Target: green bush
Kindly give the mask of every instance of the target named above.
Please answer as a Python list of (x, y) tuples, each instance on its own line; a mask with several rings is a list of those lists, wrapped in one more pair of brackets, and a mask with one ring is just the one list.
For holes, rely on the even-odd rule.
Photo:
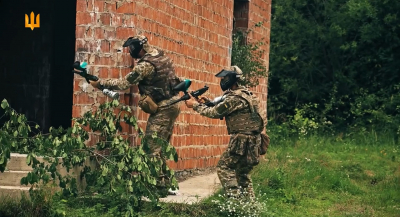
[(20, 198), (16, 198), (10, 197), (9, 196), (5, 197), (4, 196), (0, 198), (2, 202), (0, 204), (0, 216), (5, 217), (38, 217), (57, 216), (53, 211), (54, 207), (52, 203), (52, 195), (49, 195), (47, 191), (42, 190), (38, 191), (36, 190), (30, 192), (30, 197), (27, 197), (27, 195), (22, 193)]
[[(131, 110), (129, 106), (121, 105), (116, 100), (102, 104), (95, 112), (87, 111), (82, 118), (73, 119), (73, 126), (67, 129), (60, 128), (56, 129), (50, 128), (49, 134), (38, 133), (32, 136), (28, 134), (32, 132), (30, 123), (23, 114), (19, 114), (9, 106), (6, 100), (2, 100), (1, 106), (9, 120), (4, 125), (0, 130), (0, 171), (4, 172), (10, 153), (23, 151), (28, 153), (26, 161), (34, 170), (21, 179), (21, 184), (32, 184), (38, 186), (57, 181), (64, 195), (80, 196), (97, 194), (99, 198), (112, 199), (113, 204), (126, 211), (128, 217), (133, 215), (142, 205), (143, 196), (149, 198), (152, 202), (157, 203), (159, 198), (166, 195), (168, 188), (174, 189), (178, 186), (173, 172), (166, 165), (162, 166), (162, 161), (149, 155), (148, 138), (144, 136), (143, 132), (138, 126), (135, 117), (131, 115)], [(86, 188), (79, 192), (78, 180), (74, 177), (69, 175), (62, 176), (59, 170), (60, 166), (68, 171), (73, 167), (85, 165), (79, 177), (86, 182)], [(162, 139), (157, 138), (156, 134), (152, 136), (162, 148), (162, 154), (171, 160), (177, 161), (177, 154), (175, 148)], [(141, 140), (141, 146), (130, 146), (130, 137), (122, 132), (122, 122), (136, 129)], [(156, 180), (161, 170), (170, 181), (166, 183), (165, 189), (156, 188)], [(96, 133), (101, 139), (93, 146), (88, 146), (84, 143), (89, 139), (89, 132)], [(93, 170), (89, 166), (84, 164), (87, 159), (96, 160), (99, 167)], [(46, 162), (39, 162), (37, 156), (43, 156)], [(38, 125), (33, 126), (38, 129)]]
[[(368, 0), (348, 0), (328, 1), (314, 0), (310, 1), (302, 0), (284, 0), (272, 3), (269, 89), (268, 109), (269, 117), (279, 123), (285, 122), (288, 115), (293, 117), (296, 113), (296, 109), (303, 110), (305, 118), (314, 118), (320, 122), (327, 121), (332, 122), (332, 128), (338, 131), (344, 131), (350, 127), (356, 130), (372, 130), (399, 132), (400, 120), (398, 105), (400, 101), (399, 87), (400, 79), (399, 69), (400, 65), (400, 33), (398, 12), (400, 8), (400, 2), (396, 1)], [(307, 106), (311, 104), (319, 106), (310, 111)]]
[[(264, 38), (258, 41), (248, 41), (248, 34), (253, 31), (252, 27), (250, 30), (244, 31), (239, 30), (232, 35), (232, 44), (231, 65), (236, 65), (242, 70), (244, 79), (241, 81), (241, 85), (244, 85), (249, 87), (253, 87), (259, 84), (258, 78), (267, 77), (268, 70), (265, 65), (265, 62), (262, 57), (266, 51), (261, 48), (265, 45)], [(261, 22), (256, 24), (253, 28), (257, 28), (262, 26), (264, 24)]]

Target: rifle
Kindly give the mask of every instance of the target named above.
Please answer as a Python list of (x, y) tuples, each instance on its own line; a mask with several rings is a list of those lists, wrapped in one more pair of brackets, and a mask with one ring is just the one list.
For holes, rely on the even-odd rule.
[[(75, 73), (85, 78), (88, 83), (90, 83), (90, 79), (92, 81), (98, 81), (99, 79), (98, 77), (87, 73), (87, 68), (86, 70), (87, 63), (85, 62), (84, 61), (81, 65), (79, 61), (76, 61), (73, 65), (74, 70), (72, 71)], [(103, 93), (104, 94), (109, 97), (115, 99), (119, 99), (119, 93), (117, 92), (112, 91), (108, 89), (103, 88), (99, 88)]]
[[(184, 92), (184, 96), (170, 103), (169, 105), (172, 105), (181, 101), (189, 100), (190, 98), (189, 94), (187, 91), (188, 89), (191, 85), (191, 81), (187, 79), (186, 79), (180, 83), (173, 88), (174, 91), (180, 91)], [(194, 91), (190, 92), (190, 95), (197, 99), (198, 99), (198, 97), (208, 91), (209, 87), (205, 85), (204, 87)], [(211, 106), (208, 104), (212, 102), (206, 102), (205, 104), (209, 106)]]

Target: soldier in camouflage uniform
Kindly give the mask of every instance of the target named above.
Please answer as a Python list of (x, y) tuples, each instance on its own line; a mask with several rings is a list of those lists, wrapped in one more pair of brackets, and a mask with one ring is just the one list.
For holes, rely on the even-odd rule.
[[(157, 137), (161, 138), (168, 142), (170, 141), (175, 121), (180, 113), (179, 103), (170, 106), (167, 104), (179, 98), (178, 92), (171, 89), (182, 81), (176, 76), (174, 67), (172, 61), (162, 50), (152, 47), (147, 41), (145, 36), (139, 35), (128, 39), (122, 47), (128, 47), (132, 58), (139, 59), (138, 63), (129, 74), (122, 78), (116, 79), (99, 79), (99, 81), (91, 81), (91, 85), (97, 88), (101, 87), (113, 90), (124, 90), (129, 88), (133, 85), (138, 85), (140, 96), (139, 106), (145, 112), (150, 114), (147, 123), (145, 135), (148, 138), (151, 155), (160, 158), (164, 161), (164, 167), (166, 167), (165, 159), (161, 155), (161, 147), (152, 138), (152, 133), (157, 133)], [(162, 188), (169, 180), (165, 180), (162, 174), (157, 184)]]
[[(224, 100), (211, 107), (207, 106), (193, 98), (185, 102), (187, 106), (203, 116), (216, 119), (221, 118), (225, 118), (228, 132), (231, 136), (227, 149), (222, 155), (217, 165), (217, 170), (218, 176), (227, 194), (234, 197), (244, 195), (244, 188), (250, 197), (254, 197), (254, 193), (251, 179), (249, 174), (255, 165), (259, 165), (259, 150), (261, 143), (261, 137), (260, 133), (264, 130), (266, 121), (259, 111), (259, 100), (254, 94), (244, 87), (240, 86), (237, 82), (241, 78), (242, 72), (238, 66), (233, 66), (223, 70), (215, 76), (221, 78), (221, 88), (224, 92), (223, 99)], [(210, 100), (205, 98), (206, 102)]]

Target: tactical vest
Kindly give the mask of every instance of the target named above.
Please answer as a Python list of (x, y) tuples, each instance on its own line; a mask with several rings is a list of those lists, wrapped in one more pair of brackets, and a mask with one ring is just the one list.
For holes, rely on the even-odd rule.
[(257, 97), (253, 96), (251, 92), (244, 89), (237, 89), (239, 90), (232, 91), (227, 93), (227, 96), (232, 96), (239, 97), (247, 102), (248, 107), (234, 112), (225, 117), (227, 126), (228, 134), (238, 134), (238, 133), (251, 135), (258, 134), (262, 132), (264, 128), (264, 121), (260, 114), (259, 109)]
[(169, 99), (178, 94), (179, 92), (173, 91), (173, 87), (180, 83), (180, 79), (176, 76), (172, 61), (168, 56), (165, 56), (162, 50), (157, 49), (159, 53), (155, 56), (147, 55), (140, 59), (139, 62), (144, 61), (148, 62), (154, 66), (155, 70), (155, 74), (150, 78), (146, 78), (139, 82), (138, 87), (140, 95), (147, 95), (151, 97), (156, 104), (163, 100)]

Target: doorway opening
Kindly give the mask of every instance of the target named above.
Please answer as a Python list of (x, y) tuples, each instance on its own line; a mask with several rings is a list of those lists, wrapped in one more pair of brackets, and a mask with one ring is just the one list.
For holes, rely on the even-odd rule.
[(245, 31), (248, 29), (249, 25), (249, 0), (234, 0), (233, 21), (234, 19), (233, 28), (233, 33), (237, 32), (238, 31)]
[[(37, 123), (43, 133), (47, 133), (50, 126), (57, 128), (61, 127), (66, 128), (71, 126), (73, 97), (73, 79), (72, 66), (75, 56), (76, 1), (29, 0), (20, 0), (17, 5), (12, 1), (1, 0), (0, 5), (0, 90), (0, 101), (6, 99), (12, 108), (18, 112), (25, 115), (29, 121)], [(25, 28), (25, 13), (29, 18), (30, 23), (31, 12), (34, 12), (35, 22), (37, 14), (40, 14), (40, 28)], [(0, 123), (1, 127), (6, 120), (2, 117)], [(0, 118), (4, 111), (0, 109)]]

